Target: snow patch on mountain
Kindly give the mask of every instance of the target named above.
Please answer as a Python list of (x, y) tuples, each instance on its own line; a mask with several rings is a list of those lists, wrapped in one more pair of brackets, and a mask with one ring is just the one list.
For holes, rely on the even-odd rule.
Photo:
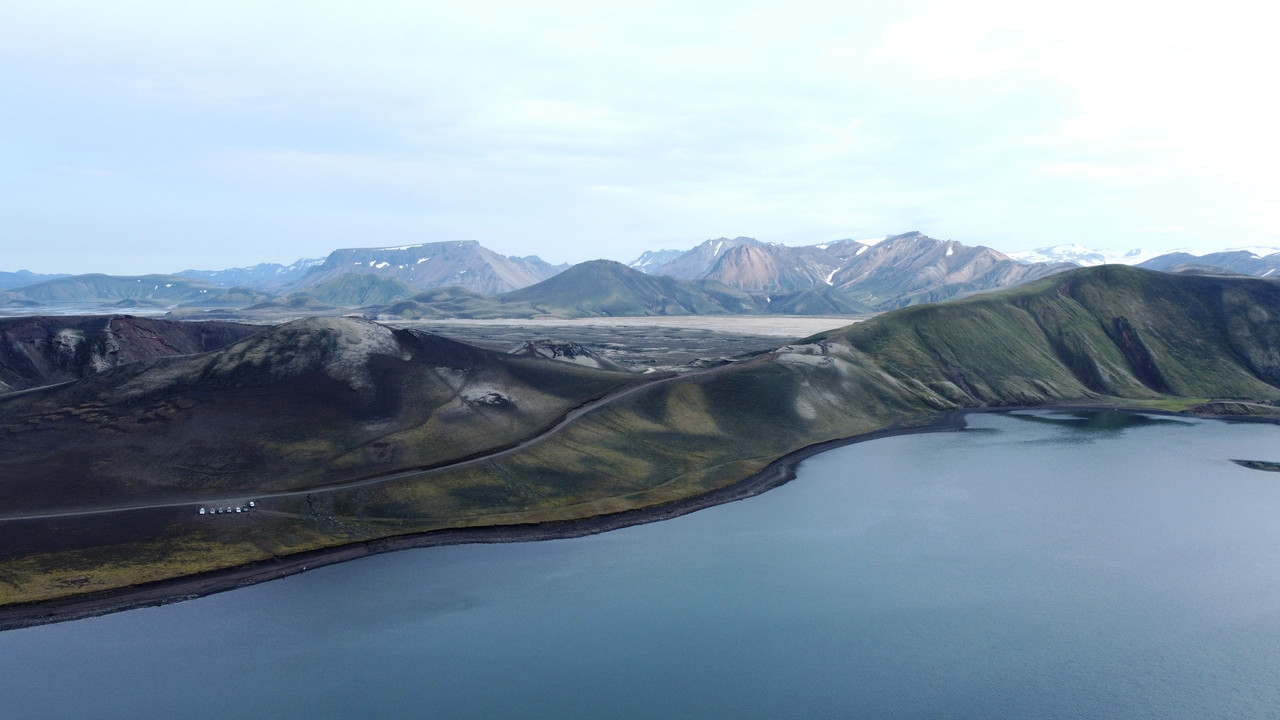
[(1157, 256), (1163, 253), (1142, 249), (1135, 249), (1120, 251), (1105, 249), (1094, 249), (1075, 243), (1038, 248), (1033, 250), (1010, 252), (1006, 253), (1010, 258), (1026, 264), (1037, 263), (1072, 263), (1082, 266), (1094, 266), (1106, 264), (1116, 264), (1135, 265)]

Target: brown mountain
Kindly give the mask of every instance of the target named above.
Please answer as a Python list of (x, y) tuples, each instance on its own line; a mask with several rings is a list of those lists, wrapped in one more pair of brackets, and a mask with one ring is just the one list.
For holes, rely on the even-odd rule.
[(643, 270), (648, 274), (669, 276), (684, 279), (703, 279), (709, 276), (725, 253), (734, 248), (743, 245), (761, 246), (765, 244), (753, 238), (743, 237), (731, 238), (721, 238), (707, 241), (667, 262), (652, 269)]
[(529, 286), (553, 276), (562, 270), (564, 266), (554, 266), (535, 256), (524, 257), (504, 256), (485, 248), (475, 241), (452, 241), (383, 248), (357, 248), (336, 250), (286, 289), (292, 292), (302, 291), (349, 273), (371, 274), (397, 280), (418, 291), (454, 286), (489, 295), (507, 292)]
[(993, 249), (983, 246), (967, 246), (955, 241), (940, 241), (916, 232), (890, 237), (854, 256), (830, 278), (830, 283), (860, 301), (882, 309), (890, 309), (928, 302), (935, 302), (980, 291), (1012, 286), (1076, 267), (1070, 264), (1021, 263)]
[(839, 259), (816, 247), (797, 248), (773, 244), (751, 243), (738, 245), (724, 252), (705, 277), (730, 286), (753, 292), (786, 293), (803, 291), (825, 286), (827, 278), (840, 267)]
[(954, 241), (939, 241), (915, 231), (870, 244), (849, 240), (802, 247), (768, 244), (749, 238), (709, 240), (676, 259), (654, 269), (652, 274), (715, 280), (725, 285), (751, 292), (784, 293), (831, 288), (853, 301), (883, 310), (939, 300), (1015, 285), (1076, 266), (1068, 264), (1023, 264), (985, 246), (970, 247)]

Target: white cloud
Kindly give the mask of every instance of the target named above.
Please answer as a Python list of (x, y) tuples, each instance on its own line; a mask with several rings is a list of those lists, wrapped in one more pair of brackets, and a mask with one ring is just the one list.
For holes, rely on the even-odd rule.
[[(1084, 239), (1097, 228), (1187, 227), (1202, 233), (1272, 238), (1280, 229), (1277, 118), (1268, 76), (1280, 59), (1258, 6), (1224, 3), (1189, 14), (1166, 4), (1097, 1), (1055, 6), (980, 0), (913, 5), (845, 2), (678, 4), (671, 2), (422, 3), (377, 1), (356, 6), (297, 3), (20, 2), (0, 26), (0, 86), (10, 98), (0, 185), (25, 192), (0, 201), (0, 208), (22, 226), (71, 239), (108, 206), (114, 223), (140, 228), (136, 242), (166, 243), (156, 226), (208, 233), (211, 219), (228, 238), (254, 235), (245, 218), (269, 214), (277, 238), (296, 222), (298, 255), (323, 254), (315, 228), (367, 225), (380, 244), (458, 237), (511, 243), (503, 250), (580, 260), (602, 251), (601, 236), (621, 260), (655, 244), (733, 233), (805, 243), (913, 229), (990, 244), (1009, 237), (1045, 245)], [(31, 168), (112, 168), (111, 193), (30, 182)], [(262, 242), (246, 241), (228, 265), (254, 263)], [(158, 196), (175, 210), (150, 222)], [(78, 204), (79, 224), (67, 222), (67, 203)]]

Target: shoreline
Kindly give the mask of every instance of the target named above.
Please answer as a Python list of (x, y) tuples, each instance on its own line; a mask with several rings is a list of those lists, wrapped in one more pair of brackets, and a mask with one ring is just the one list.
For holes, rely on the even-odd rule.
[(525, 542), (575, 538), (678, 517), (702, 509), (753, 497), (792, 481), (801, 462), (824, 452), (856, 443), (914, 434), (962, 431), (967, 425), (965, 418), (970, 413), (1013, 412), (1022, 410), (1053, 411), (1122, 412), (1280, 424), (1280, 418), (1273, 417), (1167, 411), (1112, 405), (1057, 405), (982, 407), (945, 411), (926, 424), (906, 427), (897, 426), (809, 445), (776, 459), (759, 472), (717, 490), (665, 504), (573, 520), (436, 530), (319, 549), (209, 572), (110, 590), (89, 595), (0, 608), (0, 631), (83, 619), (127, 610), (171, 604), (278, 579), (317, 568), (399, 550), (450, 545)]

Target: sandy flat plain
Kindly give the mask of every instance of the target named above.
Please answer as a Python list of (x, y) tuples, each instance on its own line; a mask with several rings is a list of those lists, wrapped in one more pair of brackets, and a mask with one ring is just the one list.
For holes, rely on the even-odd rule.
[(757, 335), (793, 338), (805, 337), (819, 332), (849, 325), (869, 319), (872, 315), (850, 316), (725, 315), (721, 316), (655, 316), (633, 317), (599, 317), (568, 319), (550, 317), (526, 319), (434, 319), (418, 321), (386, 321), (391, 325), (409, 328), (427, 326), (504, 326), (528, 328), (560, 328), (585, 327), (596, 328), (619, 327), (658, 327), (702, 330), (747, 335)]

